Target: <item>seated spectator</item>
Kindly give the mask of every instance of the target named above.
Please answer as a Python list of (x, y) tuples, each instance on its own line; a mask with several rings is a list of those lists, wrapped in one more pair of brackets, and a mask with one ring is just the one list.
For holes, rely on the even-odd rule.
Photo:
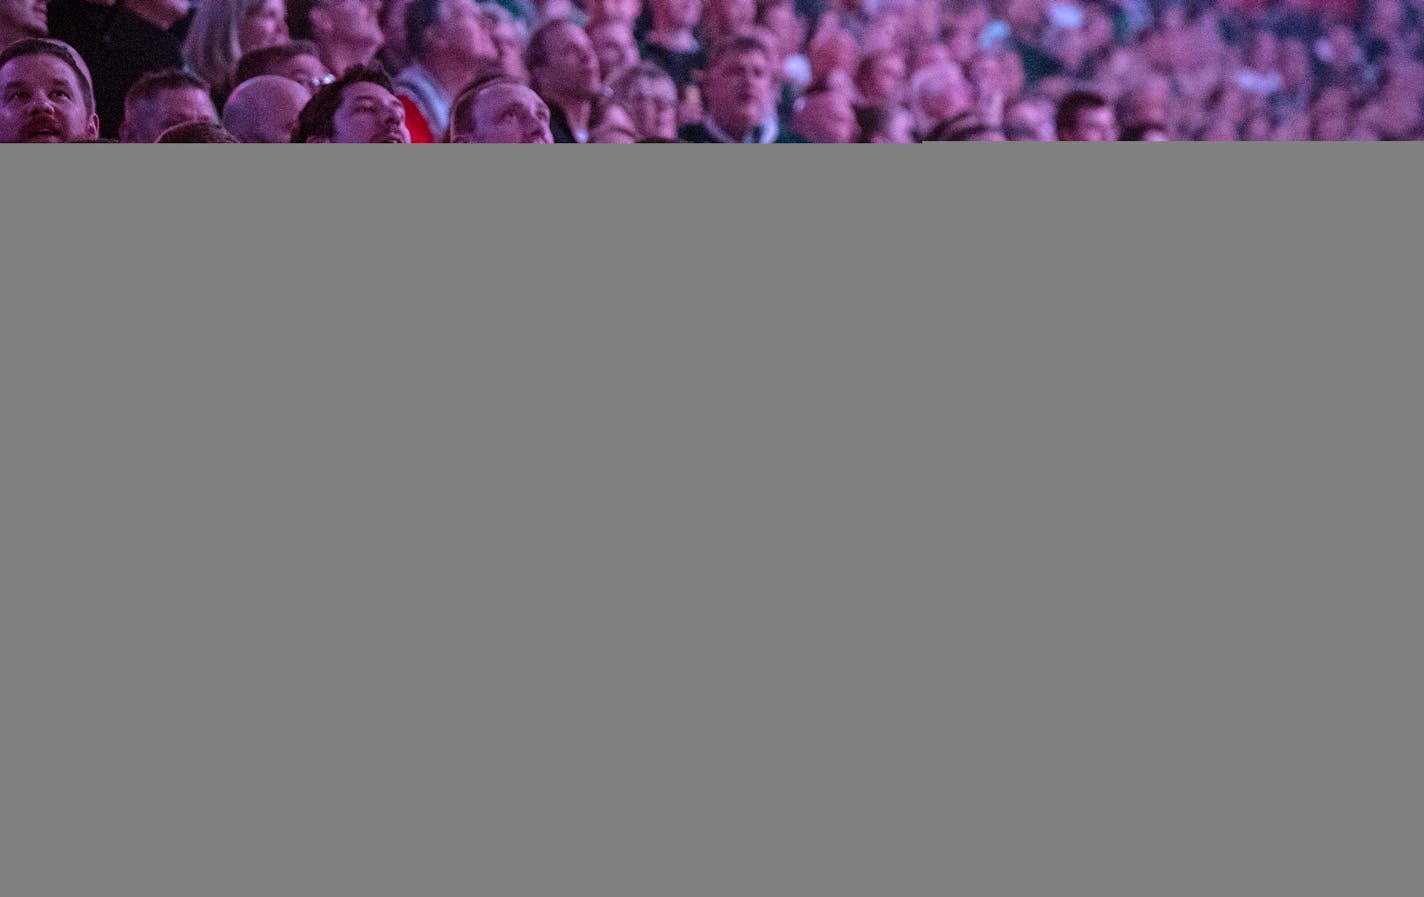
[(185, 56), (192, 71), (210, 85), (220, 106), (235, 85), (236, 65), (242, 54), (286, 43), (288, 39), (285, 0), (202, 0), (197, 6), (184, 46)]
[(497, 53), (497, 59), (506, 73), (514, 77), (527, 82), (528, 74), (523, 62), (528, 40), (528, 29), (525, 23), (513, 15), (504, 7), (492, 2), (481, 3), (481, 9), (486, 15), (487, 25), (494, 40)]
[(180, 124), (166, 130), (157, 138), (156, 143), (200, 144), (237, 144), (241, 142), (221, 125), (214, 122), (202, 121), (195, 121)]
[(244, 81), (234, 90), (223, 110), (222, 125), (242, 143), (290, 143), (301, 110), (311, 98), (312, 91), (293, 80), (276, 75), (261, 75)]
[(124, 118), (120, 131), (122, 141), (126, 143), (152, 143), (166, 130), (178, 124), (195, 121), (218, 122), (217, 112), (206, 84), (194, 75), (179, 69), (170, 69), (146, 74), (135, 83), (126, 97)]
[(91, 142), (99, 139), (99, 121), (95, 111), (95, 99), (88, 71), (75, 51), (62, 42), (30, 36), (11, 43), (0, 54), (0, 143), (58, 143)]
[(1087, 91), (1075, 91), (1070, 93), (1059, 102), (1055, 117), (1055, 128), (1058, 140), (1068, 142), (1108, 142), (1117, 140), (1117, 128), (1112, 107), (1101, 95)]
[(630, 24), (611, 19), (588, 26), (587, 33), (598, 61), (602, 83), (609, 86), (615, 76), (639, 62), (639, 52)]
[(0, 0), (0, 49), (4, 49), (12, 43), (23, 38), (40, 38), (48, 36), (48, 12), (44, 0)]
[(93, 79), (96, 106), (103, 138), (119, 138), (127, 92), (145, 73), (184, 66), (181, 37), (190, 18), (189, 0), (125, 0), (121, 3), (110, 0), (51, 0), (48, 13), (50, 35), (72, 46), (85, 61)]
[(677, 91), (671, 77), (653, 62), (643, 62), (623, 73), (612, 85), (612, 99), (628, 113), (640, 141), (655, 137), (675, 141), (677, 134)]
[(546, 103), (530, 88), (510, 76), (498, 76), (475, 84), (461, 93), (452, 105), (450, 143), (554, 143), (550, 128), (550, 111)]
[(708, 62), (706, 54), (694, 33), (702, 15), (702, 0), (649, 0), (653, 26), (644, 41), (643, 58), (658, 64), (672, 77), (681, 94), (687, 87), (695, 83), (695, 75), (707, 67)]
[(298, 39), (310, 39), (316, 44), (321, 61), (332, 74), (340, 75), (354, 65), (370, 66), (375, 63), (377, 54), (385, 40), (378, 18), (380, 0), (291, 0), (288, 5), (288, 20), (291, 36)]
[(775, 115), (772, 59), (768, 48), (760, 38), (746, 34), (728, 38), (713, 48), (706, 77), (706, 110), (703, 121), (684, 126), (680, 131), (681, 140), (693, 143), (803, 143), (805, 138), (781, 130)]
[(264, 75), (275, 75), (291, 79), (312, 91), (336, 79), (321, 61), (314, 43), (307, 40), (295, 40), (278, 45), (267, 47), (244, 54), (237, 63), (234, 84), (240, 84), (252, 78)]
[(897, 106), (903, 102), (906, 83), (906, 62), (903, 54), (897, 50), (882, 50), (864, 56), (857, 65), (854, 75), (854, 85), (860, 96), (862, 106), (873, 107)]
[(588, 139), (593, 100), (602, 92), (597, 58), (590, 41), (583, 29), (567, 20), (554, 20), (541, 27), (531, 36), (526, 56), (526, 67), (530, 74), (533, 88), (550, 108), (551, 130), (555, 143), (586, 143)]
[(938, 123), (973, 110), (974, 104), (973, 90), (958, 63), (948, 62), (921, 69), (912, 76), (908, 90), (908, 106), (915, 118), (917, 134), (926, 135)]
[(603, 22), (612, 21), (623, 22), (633, 29), (643, 11), (643, 0), (586, 0), (584, 5), (589, 27)]
[(755, 26), (757, 17), (757, 7), (756, 0), (705, 0), (700, 22), (701, 42), (710, 45), (735, 34), (743, 32)]
[(842, 91), (822, 89), (809, 92), (799, 101), (794, 117), (794, 126), (797, 133), (812, 143), (846, 144), (856, 142), (860, 134), (854, 108), (849, 96)]
[(375, 143), (408, 144), (411, 138), (404, 124), (404, 106), (394, 92), (392, 83), (383, 70), (375, 66), (357, 65), (351, 67), (333, 82), (319, 88), (300, 112), (292, 143), (370, 144)]
[(394, 79), (395, 88), (405, 107), (406, 121), (413, 143), (435, 143), (449, 130), (449, 106), (455, 94), (473, 78), (477, 66), (482, 62), (494, 62), (497, 51), (483, 15), (473, 0), (411, 0), (406, 9), (406, 43), (413, 62)]

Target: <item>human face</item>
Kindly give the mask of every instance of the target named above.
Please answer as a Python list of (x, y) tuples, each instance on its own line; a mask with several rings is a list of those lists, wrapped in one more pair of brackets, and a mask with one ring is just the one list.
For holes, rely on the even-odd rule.
[(1022, 102), (1014, 105), (1008, 110), (1005, 123), (1014, 140), (1031, 141), (1047, 141), (1052, 139), (1052, 117), (1050, 111), (1040, 104), (1032, 102)]
[(511, 20), (495, 23), (492, 31), (500, 64), (505, 72), (526, 81), (527, 73), (524, 66), (523, 55), (526, 43), (525, 35), (518, 24)]
[(80, 81), (72, 68), (59, 59), (47, 54), (36, 54), (12, 59), (0, 68), (0, 143), (61, 143), (98, 139), (98, 117), (86, 110)]
[(583, 101), (594, 98), (600, 90), (601, 80), (598, 59), (592, 44), (583, 29), (570, 23), (565, 23), (550, 34), (547, 39), (548, 60), (544, 70), (536, 74), (545, 89), (545, 95), (561, 100)]
[(429, 46), (428, 51), (431, 55), (442, 56), (470, 64), (482, 59), (493, 59), (497, 57), (498, 51), (485, 19), (473, 0), (443, 0), (440, 9), (440, 21), (428, 33)]
[(239, 25), (238, 38), (240, 53), (246, 53), (254, 50), (285, 43), (288, 39), (285, 0), (258, 0), (246, 8)]
[(130, 110), (126, 110), (126, 116), (122, 129), (124, 142), (133, 143), (153, 143), (165, 131), (174, 126), (191, 122), (205, 121), (216, 123), (218, 119), (215, 106), (206, 91), (190, 87), (162, 90), (152, 98), (138, 103)]
[(796, 121), (797, 130), (811, 142), (841, 144), (850, 143), (856, 139), (858, 127), (850, 100), (845, 95), (835, 92), (824, 92), (807, 97)]
[(549, 126), (550, 116), (548, 106), (533, 90), (519, 84), (499, 84), (484, 89), (479, 95), (473, 110), (475, 133), (457, 135), (456, 142), (468, 143), (553, 144), (553, 139)]
[(1074, 131), (1064, 139), (1080, 142), (1111, 142), (1117, 140), (1117, 131), (1112, 109), (1108, 106), (1099, 108), (1083, 109), (1077, 113)]
[(743, 134), (760, 124), (769, 111), (773, 84), (770, 61), (764, 53), (753, 51), (725, 53), (708, 74), (706, 96), (707, 109), (714, 121), (722, 128), (734, 136)]
[(312, 10), (314, 27), (319, 44), (337, 44), (348, 46), (379, 47), (385, 39), (378, 18), (380, 0), (319, 0)]
[(599, 63), (600, 71), (604, 80), (637, 61), (639, 56), (631, 29), (626, 23), (611, 21), (594, 26), (589, 32), (589, 37)]
[(48, 34), (47, 23), (47, 0), (0, 0), (0, 30), (7, 31), (30, 37), (43, 37)]
[(653, 137), (672, 139), (676, 137), (677, 123), (677, 99), (675, 86), (669, 81), (645, 79), (639, 81), (630, 91), (624, 106), (642, 138)]
[(867, 100), (876, 105), (890, 105), (898, 103), (902, 96), (906, 77), (904, 57), (897, 53), (884, 53), (877, 57), (871, 68), (864, 90)]
[(294, 57), (274, 67), (271, 73), (293, 80), (313, 91), (331, 79), (332, 75), (318, 57), (303, 54)]
[(638, 134), (627, 112), (617, 105), (611, 105), (606, 111), (602, 121), (590, 136), (590, 142), (597, 144), (634, 144), (638, 139)]
[(404, 109), (399, 99), (380, 85), (369, 82), (356, 82), (345, 87), (342, 92), (342, 101), (335, 113), (331, 143), (359, 144), (364, 143), (410, 143), (410, 136), (404, 122)]

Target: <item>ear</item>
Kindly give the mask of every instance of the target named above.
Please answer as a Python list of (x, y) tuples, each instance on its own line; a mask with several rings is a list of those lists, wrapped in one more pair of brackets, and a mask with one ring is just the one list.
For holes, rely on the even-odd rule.
[(99, 119), (97, 114), (91, 114), (85, 129), (85, 139), (92, 142), (98, 140), (100, 134)]

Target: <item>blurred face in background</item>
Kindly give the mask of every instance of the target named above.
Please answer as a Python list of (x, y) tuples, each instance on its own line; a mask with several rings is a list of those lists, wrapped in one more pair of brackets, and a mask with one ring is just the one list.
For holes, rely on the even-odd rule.
[(246, 53), (254, 50), (285, 43), (288, 39), (288, 30), (286, 20), (287, 11), (284, 0), (259, 0), (247, 6), (242, 16), (238, 32), (239, 53)]
[(630, 24), (615, 20), (607, 20), (590, 26), (588, 36), (598, 60), (600, 73), (605, 83), (615, 74), (638, 62), (639, 58), (638, 50)]

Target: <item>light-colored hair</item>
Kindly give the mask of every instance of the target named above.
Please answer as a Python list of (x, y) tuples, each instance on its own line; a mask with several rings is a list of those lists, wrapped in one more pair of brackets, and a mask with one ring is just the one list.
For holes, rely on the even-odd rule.
[(266, 1), (264, 0), (202, 0), (198, 4), (183, 48), (186, 61), (193, 71), (217, 90), (226, 90), (232, 85), (238, 60), (241, 54), (238, 37), (243, 17)]

